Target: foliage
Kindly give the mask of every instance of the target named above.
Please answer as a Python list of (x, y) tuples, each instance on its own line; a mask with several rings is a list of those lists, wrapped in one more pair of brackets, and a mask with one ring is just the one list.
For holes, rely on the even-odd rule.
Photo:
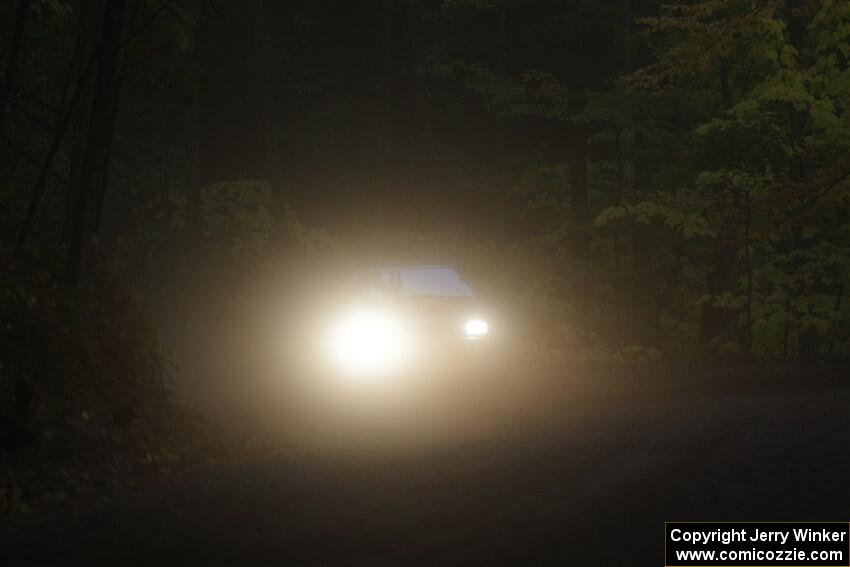
[(63, 443), (81, 449), (102, 444), (143, 445), (152, 441), (152, 431), (168, 412), (167, 363), (160, 355), (155, 333), (142, 314), (138, 301), (121, 282), (121, 264), (113, 257), (99, 256), (94, 259), (93, 278), (84, 301), (69, 301), (68, 293), (46, 272), (10, 270), (0, 281), (0, 315), (5, 323), (2, 333), (2, 366), (0, 370), (0, 411), (4, 424), (3, 449), (26, 448), (30, 445)]
[(343, 251), (342, 243), (337, 239), (331, 236), (324, 227), (309, 226), (302, 221), (291, 207), (286, 206), (285, 222), (287, 241), (302, 253), (311, 254), (337, 256)]
[(221, 182), (208, 185), (202, 188), (201, 193), (203, 212), (203, 237), (219, 242), (219, 249), (228, 252), (233, 259), (248, 258), (256, 258), (262, 251), (272, 236), (275, 226), (275, 221), (270, 212), (271, 202), (271, 190), (268, 182), (255, 180), (241, 180), (232, 182)]
[[(815, 2), (790, 15), (804, 20), (806, 40), (802, 51), (792, 43), (784, 2), (743, 2), (724, 0), (669, 6), (663, 14), (643, 21), (659, 43), (656, 61), (632, 73), (618, 88), (626, 100), (651, 96), (659, 101), (689, 95), (703, 110), (677, 120), (688, 133), (656, 136), (658, 125), (669, 131), (666, 109), (646, 104), (640, 125), (634, 124), (629, 104), (624, 109), (603, 92), (584, 115), (619, 129), (632, 153), (648, 150), (636, 147), (636, 136), (659, 157), (652, 194), (631, 193), (623, 203), (603, 209), (595, 220), (603, 238), (620, 238), (619, 253), (628, 255), (637, 225), (653, 225), (668, 234), (654, 243), (641, 241), (664, 255), (676, 254), (685, 259), (671, 289), (683, 289), (694, 318), (705, 303), (732, 313), (739, 331), (726, 346), (762, 356), (789, 355), (789, 341), (806, 333), (818, 335), (825, 351), (847, 350), (848, 319), (841, 300), (848, 272), (844, 254), (847, 161), (839, 159), (846, 151), (850, 125), (845, 85), (848, 77), (846, 35), (850, 25), (850, 12), (844, 3)], [(711, 263), (715, 248), (732, 241), (738, 260), (732, 287), (719, 291), (686, 276), (695, 269), (711, 278), (719, 268)], [(664, 172), (676, 167), (675, 176)]]
[[(704, 349), (766, 358), (845, 353), (850, 347), (847, 300), (850, 125), (850, 3), (827, 0), (701, 0), (666, 3), (653, 12), (654, 3), (448, 0), (426, 3), (333, 3), (315, 2), (265, 3), (270, 38), (263, 39), (246, 6), (139, 2), (122, 30), (117, 120), (107, 167), (103, 226), (85, 244), (92, 257), (74, 315), (57, 308), (43, 317), (83, 338), (98, 334), (77, 320), (111, 299), (96, 270), (123, 271), (167, 289), (195, 270), (202, 289), (213, 274), (251, 273), (264, 259), (345, 258), (382, 250), (455, 258), (553, 347), (626, 360)], [(5, 241), (15, 238), (53, 138), (60, 140), (29, 244), (14, 261), (28, 276), (14, 275), (16, 321), (41, 315), (25, 310), (33, 273), (52, 280), (67, 254), (80, 153), (89, 134), (93, 77), (82, 74), (89, 53), (76, 54), (77, 37), (92, 50), (100, 30), (86, 25), (80, 1), (33, 1), (23, 51), (4, 113), (0, 225)], [(94, 349), (137, 349), (150, 359), (137, 365), (154, 373), (151, 336), (134, 299), (112, 315), (93, 316), (104, 337), (132, 336), (138, 343)], [(380, 235), (360, 248), (343, 228), (354, 219)], [(85, 87), (65, 133), (59, 128), (78, 80)], [(15, 22), (5, 18), (0, 44), (5, 65)], [(36, 293), (38, 307), (60, 302), (54, 290)], [(75, 339), (68, 339), (73, 352), (89, 352)], [(93, 366), (76, 374), (110, 374)], [(352, 42), (351, 30), (373, 35)]]
[[(430, 52), (431, 73), (440, 81), (454, 81), (475, 94), (497, 119), (534, 124), (559, 123), (569, 137), (578, 132), (599, 157), (587, 162), (592, 227), (584, 226), (584, 212), (575, 209), (574, 163), (546, 141), (509, 158), (504, 186), (523, 203), (522, 212), (532, 228), (528, 242), (533, 252), (552, 255), (557, 293), (566, 306), (561, 318), (579, 320), (587, 336), (605, 337), (614, 351), (638, 340), (657, 345), (675, 336), (726, 352), (734, 351), (765, 357), (844, 352), (850, 349), (845, 294), (848, 276), (846, 227), (850, 165), (846, 158), (850, 133), (849, 4), (824, 0), (815, 2), (707, 0), (663, 5), (660, 12), (634, 18), (630, 39), (620, 41), (621, 61), (641, 61), (635, 69), (612, 70), (607, 80), (585, 95), (574, 87), (575, 77), (562, 71), (525, 66), (503, 75), (485, 58), (469, 61), (458, 55), (476, 51), (447, 41), (436, 43)], [(553, 21), (567, 22), (578, 15), (595, 26), (603, 16), (589, 7), (560, 11), (553, 8), (528, 37), (543, 42)], [(483, 15), (494, 12), (490, 3), (446, 2), (438, 22), (447, 27), (464, 25), (470, 11)], [(605, 307), (588, 308), (585, 278), (576, 273), (586, 274), (593, 289), (606, 291)], [(610, 331), (604, 321), (627, 320), (641, 330), (629, 338)], [(577, 243), (591, 234), (591, 259), (577, 258)]]

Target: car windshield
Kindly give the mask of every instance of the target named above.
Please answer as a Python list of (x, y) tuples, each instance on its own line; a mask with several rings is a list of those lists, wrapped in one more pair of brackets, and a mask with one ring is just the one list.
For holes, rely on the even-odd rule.
[(475, 294), (469, 284), (465, 282), (461, 276), (455, 269), (445, 266), (405, 268), (400, 271), (401, 288), (402, 294), (406, 298), (417, 297), (470, 297)]
[(413, 267), (389, 267), (373, 269), (361, 272), (355, 277), (356, 287), (368, 297), (375, 299), (410, 298), (460, 298), (471, 297), (475, 295), (472, 288), (452, 266), (415, 266)]

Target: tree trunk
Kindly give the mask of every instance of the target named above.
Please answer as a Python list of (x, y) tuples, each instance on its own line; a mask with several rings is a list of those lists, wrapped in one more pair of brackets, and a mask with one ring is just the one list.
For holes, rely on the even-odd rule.
[[(805, 43), (805, 36), (807, 25), (802, 12), (806, 5), (805, 0), (786, 0), (786, 8), (788, 21), (789, 39), (791, 44), (798, 53), (798, 59), (803, 67)], [(822, 339), (815, 330), (804, 328), (799, 330), (797, 350), (800, 361), (806, 363), (814, 362), (820, 355), (822, 348)], [(790, 126), (792, 141), (796, 142), (804, 139), (810, 128), (807, 112), (789, 105), (790, 109)], [(796, 157), (792, 166), (791, 175), (794, 180), (799, 182), (806, 178), (810, 165), (806, 155), (801, 155)], [(813, 243), (811, 239), (803, 238), (801, 231), (797, 230), (794, 237), (796, 248), (810, 248)], [(795, 268), (802, 269), (800, 265), (803, 262), (798, 262)], [(800, 293), (805, 293), (809, 290), (800, 290)]]
[(410, 197), (409, 203), (413, 205), (414, 220), (421, 226), (430, 211), (426, 210), (426, 204), (431, 202), (427, 195), (429, 188), (429, 178), (431, 157), (430, 140), (430, 120), (427, 107), (427, 87), (425, 79), (425, 57), (423, 39), (423, 0), (409, 0), (407, 24), (409, 35), (408, 88), (408, 103), (411, 114), (410, 131), (409, 161)]
[(632, 7), (632, 0), (608, 0), (607, 13), (607, 29), (610, 40), (609, 65), (609, 74), (613, 76), (619, 71), (629, 71), (631, 64), (631, 55), (628, 48), (628, 37), (631, 32), (632, 19), (631, 15)]
[(199, 51), (204, 42), (206, 2), (202, 0), (201, 13), (198, 23), (195, 47), (192, 51), (191, 61), (192, 71), (192, 99), (188, 107), (189, 117), (187, 124), (186, 140), (188, 147), (188, 157), (190, 161), (185, 188), (186, 194), (189, 237), (189, 252), (194, 251), (200, 239), (203, 224), (201, 166), (201, 100), (204, 76), (202, 72), (202, 61)]
[(569, 157), (570, 175), (570, 203), (577, 217), (584, 218), (588, 211), (588, 182), (587, 159), (585, 144), (581, 135), (577, 135), (574, 141), (573, 149)]
[(266, 0), (251, 0), (250, 4), (254, 42), (254, 66), (258, 95), (260, 126), (263, 130), (265, 173), (272, 189), (274, 206), (279, 220), (283, 218), (287, 196), (283, 172), (281, 147), (278, 130), (279, 126), (272, 67), (272, 57), (268, 29), (268, 13)]
[[(79, 81), (74, 88), (67, 106), (62, 109), (52, 137), (51, 143), (35, 184), (28, 207), (16, 244), (16, 253), (20, 254), (33, 227), (38, 210), (45, 191), (47, 182), (52, 170), (52, 163), (58, 151), (73, 114), (77, 108), (83, 91), (86, 80), (95, 67), (97, 62), (94, 56), (89, 59)], [(98, 43), (103, 44), (103, 36)]]
[[(715, 246), (714, 254), (713, 271), (708, 284), (708, 293), (714, 298), (724, 293), (732, 292), (737, 288), (738, 272), (738, 255), (739, 243), (733, 231), (727, 229), (719, 236)], [(702, 304), (699, 323), (699, 343), (706, 344), (716, 339), (734, 340), (736, 333), (736, 313), (731, 309), (713, 305), (713, 300)]]
[(86, 62), (91, 59), (97, 35), (100, 8), (96, 0), (84, 0), (80, 3), (78, 39), (72, 64), (73, 74), (78, 87), (81, 91), (78, 104), (71, 117), (71, 143), (70, 164), (65, 201), (65, 213), (63, 223), (63, 237), (68, 242), (72, 236), (74, 213), (86, 141), (85, 123), (89, 115), (91, 102), (91, 98), (87, 88)]
[[(738, 283), (738, 257), (739, 243), (738, 230), (731, 224), (721, 232), (715, 246), (715, 259), (712, 276), (707, 290), (713, 300), (702, 303), (699, 324), (698, 339), (701, 344), (707, 344), (718, 338), (727, 341), (734, 341), (737, 335), (737, 314), (732, 308), (715, 306), (713, 299), (723, 294), (736, 292)], [(729, 109), (733, 104), (727, 63), (722, 61), (720, 71), (720, 85), (721, 97), (724, 109)]]
[(251, 178), (270, 179), (269, 158), (275, 151), (269, 149), (267, 134), (273, 124), (262, 124), (261, 112), (269, 113), (261, 97), (272, 97), (267, 88), (260, 88), (259, 57), (254, 32), (257, 25), (255, 13), (263, 8), (255, 3), (259, 0), (248, 2), (206, 2), (199, 48), (201, 63), (202, 85), (199, 104), (200, 114), (200, 132), (201, 184)]
[(13, 84), (15, 81), (18, 68), (18, 62), (22, 53), (23, 39), (29, 12), (30, 0), (19, 0), (18, 9), (16, 15), (14, 28), (7, 62), (4, 74), (2, 86), (2, 91), (0, 91), (0, 131), (2, 131), (5, 115), (6, 108), (11, 96)]
[[(505, 166), (507, 162), (506, 158), (508, 133), (508, 125), (505, 118), (496, 116), (497, 126), (497, 163), (500, 164), (499, 180), (495, 187), (498, 192), (493, 199), (497, 207), (496, 211), (498, 220), (497, 231), (503, 241), (508, 241), (512, 232), (510, 227), (516, 223), (516, 209), (512, 205), (509, 195), (509, 181)], [(501, 77), (508, 75), (507, 1), (503, 0), (498, 4), (497, 43), (496, 74)]]
[[(588, 170), (587, 166), (588, 150), (586, 142), (589, 132), (585, 125), (573, 123), (569, 125), (567, 153), (570, 175), (570, 186), (569, 197), (574, 225), (572, 240), (573, 251), (577, 258), (585, 258), (589, 257), (590, 235), (588, 223), (589, 208), (588, 181)], [(577, 114), (584, 110), (584, 101), (574, 101), (572, 110), (573, 114)]]
[[(496, 74), (501, 77), (507, 75), (507, 10), (506, 1), (502, 0), (498, 5), (497, 46)], [(506, 139), (506, 128), (505, 121), (502, 117), (497, 117), (498, 139), (498, 156), (500, 163), (504, 163), (506, 149), (505, 145)]]
[(87, 145), (81, 169), (75, 209), (72, 235), (64, 273), (65, 283), (70, 287), (77, 287), (83, 274), (83, 268), (103, 196), (117, 108), (119, 86), (118, 65), (118, 53), (124, 16), (125, 0), (110, 0), (106, 4), (97, 55), (98, 65), (93, 98)]

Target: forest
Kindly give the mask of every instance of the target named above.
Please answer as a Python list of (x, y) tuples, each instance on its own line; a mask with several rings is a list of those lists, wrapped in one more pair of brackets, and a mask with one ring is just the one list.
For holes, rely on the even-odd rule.
[(121, 435), (125, 423), (142, 420), (151, 439), (172, 426), (162, 416), (176, 368), (169, 354), (207, 339), (235, 345), (244, 339), (239, 316), (279, 281), (334, 265), (414, 257), (454, 261), (491, 296), (499, 298), (525, 333), (546, 349), (573, 359), (628, 364), (682, 362), (803, 368), (842, 362), (850, 350), (850, 64), (850, 2), (835, 0), (187, 0), (2, 0), (0, 7), (0, 397), (4, 449), (27, 446), (100, 420)]

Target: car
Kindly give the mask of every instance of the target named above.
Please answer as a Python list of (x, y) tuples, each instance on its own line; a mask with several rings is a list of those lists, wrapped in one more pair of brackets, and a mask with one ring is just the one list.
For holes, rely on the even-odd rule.
[(450, 264), (417, 263), (356, 265), (344, 260), (287, 272), (288, 277), (270, 289), (273, 295), (261, 317), (262, 333), (245, 333), (263, 338), (246, 364), (259, 364), (260, 370), (245, 375), (260, 377), (250, 389), (258, 414), (271, 415), (273, 422), (297, 441), (315, 439), (317, 443), (403, 441), (418, 442), (432, 433), (453, 435), (454, 419), (482, 428), (491, 416), (484, 417), (483, 408), (513, 391), (509, 352), (516, 335), (506, 336), (503, 303), (480, 291), (462, 269)]
[(324, 336), (328, 361), (334, 372), (353, 378), (376, 378), (404, 373), (436, 371), (474, 356), (492, 342), (493, 331), (487, 307), (481, 297), (455, 266), (443, 264), (433, 265), (412, 264), (376, 266), (356, 271), (346, 279)]

